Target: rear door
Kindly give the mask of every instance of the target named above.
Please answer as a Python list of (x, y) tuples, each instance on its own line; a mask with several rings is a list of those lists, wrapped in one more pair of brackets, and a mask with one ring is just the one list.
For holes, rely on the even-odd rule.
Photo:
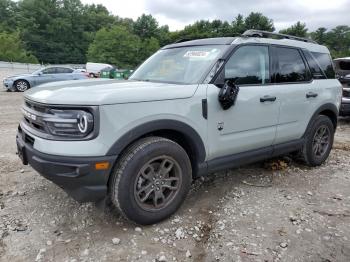
[(55, 77), (56, 81), (74, 80), (72, 79), (74, 79), (73, 70), (74, 69), (62, 67), (57, 67), (56, 69), (56, 73)]
[(273, 82), (274, 80), (277, 95), (280, 99), (281, 104), (276, 137), (274, 144), (279, 144), (292, 141), (301, 138), (305, 131), (309, 120), (309, 115), (315, 111), (315, 107), (317, 104), (318, 95), (317, 84), (313, 81), (305, 59), (301, 50), (297, 48), (289, 47), (274, 46), (272, 49), (273, 65), (274, 71)]

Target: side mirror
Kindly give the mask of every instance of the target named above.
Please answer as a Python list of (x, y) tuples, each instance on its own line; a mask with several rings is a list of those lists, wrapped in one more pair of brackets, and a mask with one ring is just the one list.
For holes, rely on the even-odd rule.
[(42, 72), (38, 72), (38, 74), (36, 75), (40, 76), (44, 73)]
[(234, 81), (231, 79), (227, 79), (224, 84), (219, 93), (218, 98), (220, 104), (224, 111), (228, 109), (235, 104), (236, 99), (239, 91), (239, 87), (235, 85)]

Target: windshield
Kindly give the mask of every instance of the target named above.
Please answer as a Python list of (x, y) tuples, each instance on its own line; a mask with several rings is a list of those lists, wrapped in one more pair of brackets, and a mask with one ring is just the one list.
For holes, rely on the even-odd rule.
[(207, 46), (191, 46), (168, 49), (161, 50), (157, 52), (143, 63), (134, 73), (130, 78), (132, 80), (160, 82), (186, 84), (198, 84), (204, 75), (221, 56), (223, 52), (228, 48), (224, 45), (209, 45)]

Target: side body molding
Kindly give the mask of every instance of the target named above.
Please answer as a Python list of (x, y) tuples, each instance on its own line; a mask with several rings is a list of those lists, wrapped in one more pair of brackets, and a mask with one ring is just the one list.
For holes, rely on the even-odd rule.
[(157, 120), (146, 123), (136, 127), (126, 133), (115, 142), (110, 148), (107, 153), (107, 155), (118, 155), (131, 143), (141, 137), (145, 135), (153, 132), (164, 131), (175, 131), (182, 134), (186, 139), (185, 143), (188, 143), (192, 150), (195, 152), (197, 164), (204, 163), (206, 156), (206, 152), (203, 140), (197, 132), (189, 125), (179, 121), (175, 120)]

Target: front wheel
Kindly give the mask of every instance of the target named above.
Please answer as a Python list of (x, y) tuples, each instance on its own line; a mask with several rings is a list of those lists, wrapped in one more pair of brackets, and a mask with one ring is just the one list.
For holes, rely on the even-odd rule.
[(136, 223), (144, 225), (156, 223), (167, 218), (177, 210), (185, 199), (190, 187), (192, 176), (191, 164), (188, 155), (182, 147), (173, 141), (159, 137), (150, 137), (139, 140), (129, 147), (118, 162), (113, 172), (109, 185), (110, 196), (113, 203), (120, 212), (128, 219)]
[(28, 82), (24, 80), (19, 80), (17, 81), (16, 81), (14, 85), (15, 85), (16, 90), (20, 92), (23, 92), (29, 89), (30, 87)]
[(306, 136), (305, 143), (302, 150), (301, 155), (303, 160), (307, 165), (312, 166), (318, 166), (322, 164), (328, 157), (332, 148), (334, 139), (334, 132), (335, 132), (333, 124), (330, 118), (323, 115), (319, 115), (315, 120), (308, 132)]

